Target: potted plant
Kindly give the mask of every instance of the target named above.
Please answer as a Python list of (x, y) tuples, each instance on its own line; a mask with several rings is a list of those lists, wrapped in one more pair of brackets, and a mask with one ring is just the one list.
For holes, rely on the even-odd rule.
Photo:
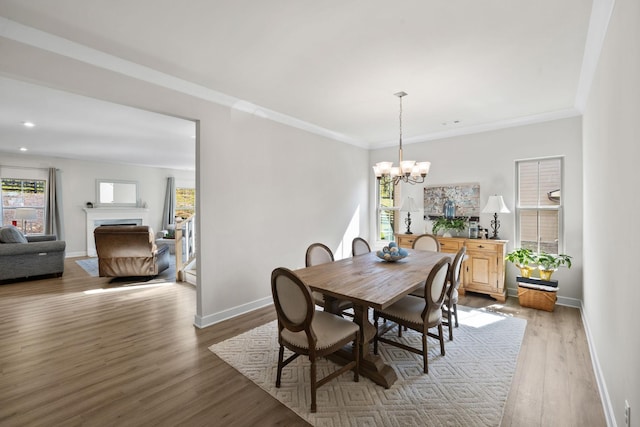
[(516, 267), (520, 269), (521, 275), (523, 277), (528, 278), (531, 276), (531, 272), (536, 268), (530, 265), (536, 262), (536, 258), (532, 250), (524, 248), (517, 248), (510, 252), (505, 256), (505, 260), (514, 263)]
[(571, 268), (571, 259), (572, 257), (565, 254), (559, 254), (557, 255), (549, 254), (545, 252), (541, 252), (541, 253), (537, 255), (536, 260), (540, 273), (540, 278), (543, 280), (550, 280), (552, 273), (558, 269), (562, 265), (566, 264), (567, 268)]
[(465, 230), (467, 218), (463, 217), (449, 218), (443, 217), (439, 217), (433, 221), (432, 232), (435, 236), (441, 229), (445, 231), (442, 237), (451, 237), (450, 230), (461, 231)]

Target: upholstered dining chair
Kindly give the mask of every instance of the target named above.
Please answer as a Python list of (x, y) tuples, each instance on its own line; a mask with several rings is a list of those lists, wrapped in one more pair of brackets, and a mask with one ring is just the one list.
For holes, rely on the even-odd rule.
[(443, 321), (443, 325), (448, 326), (449, 340), (453, 340), (452, 321), (453, 317), (455, 320), (455, 328), (459, 327), (457, 310), (458, 296), (458, 290), (460, 283), (460, 279), (462, 266), (466, 252), (466, 247), (463, 246), (457, 253), (453, 261), (450, 271), (443, 307), (443, 311), (447, 321)]
[(371, 252), (371, 250), (370, 246), (366, 240), (360, 237), (357, 237), (353, 239), (352, 244), (352, 256), (355, 256)]
[[(284, 268), (276, 268), (272, 273), (271, 280), (272, 294), (277, 314), (279, 351), (277, 371), (276, 387), (280, 388), (282, 376), (282, 369), (299, 356), (304, 355), (308, 356), (310, 361), (311, 412), (316, 412), (316, 392), (317, 388), (349, 370), (353, 370), (355, 383), (359, 381), (359, 327), (356, 323), (324, 311), (316, 311), (309, 287), (291, 270)], [(318, 358), (332, 354), (346, 345), (353, 341), (353, 354), (354, 360), (318, 380), (316, 364)], [(284, 348), (290, 349), (294, 354), (284, 360)]]
[[(334, 256), (330, 248), (321, 243), (312, 243), (307, 249), (305, 257), (305, 263), (306, 267), (309, 267), (326, 263), (333, 262), (334, 260)], [(321, 293), (316, 291), (312, 291), (313, 298), (316, 305), (323, 307), (325, 306), (324, 295)], [(340, 312), (352, 307), (352, 302), (345, 300), (338, 300), (338, 309)]]
[(439, 252), (440, 250), (440, 243), (434, 235), (430, 234), (423, 234), (416, 237), (413, 243), (412, 248), (418, 250), (426, 250), (430, 251)]
[[(447, 278), (449, 273), (450, 261), (448, 257), (443, 257), (431, 270), (426, 280), (425, 292), (422, 298), (410, 295), (406, 296), (385, 309), (381, 310), (374, 310), (374, 325), (376, 329), (376, 334), (374, 338), (374, 354), (378, 354), (378, 343), (383, 342), (423, 356), (423, 373), (428, 373), (427, 337), (437, 338), (440, 343), (441, 356), (445, 355), (442, 320), (442, 307), (445, 295)], [(398, 328), (405, 327), (422, 333), (422, 349), (417, 349), (395, 340), (388, 339), (383, 336), (387, 330), (381, 332), (378, 328), (378, 320), (380, 316), (398, 324)], [(438, 335), (428, 331), (432, 328), (438, 328)]]

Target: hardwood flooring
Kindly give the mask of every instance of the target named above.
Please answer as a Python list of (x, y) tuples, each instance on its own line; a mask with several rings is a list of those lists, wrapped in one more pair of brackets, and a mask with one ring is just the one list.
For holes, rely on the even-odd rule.
[[(123, 284), (109, 284), (108, 279), (90, 277), (71, 259), (67, 259), (64, 277), (0, 284), (0, 426), (176, 426), (308, 426), (306, 422), (210, 352), (208, 346), (275, 319), (274, 307), (267, 307), (201, 330), (194, 327), (195, 291), (192, 285), (185, 283), (137, 288)], [(486, 307), (527, 319), (528, 324), (501, 426), (605, 426), (605, 421), (579, 310), (560, 306), (552, 313), (519, 307), (517, 299), (509, 298), (504, 305), (486, 297), (467, 294), (459, 303), (473, 307)]]

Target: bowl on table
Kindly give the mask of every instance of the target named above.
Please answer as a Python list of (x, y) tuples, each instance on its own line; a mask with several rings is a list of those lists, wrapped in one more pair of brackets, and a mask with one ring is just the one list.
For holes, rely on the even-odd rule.
[(394, 262), (404, 258), (408, 256), (408, 252), (403, 248), (399, 248), (395, 242), (390, 242), (388, 246), (383, 247), (383, 249), (376, 252), (377, 256), (384, 261), (389, 262)]

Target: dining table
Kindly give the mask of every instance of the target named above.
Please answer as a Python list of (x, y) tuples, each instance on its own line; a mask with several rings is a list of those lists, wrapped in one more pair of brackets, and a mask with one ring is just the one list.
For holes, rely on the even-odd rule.
[[(388, 262), (381, 259), (373, 252), (355, 256), (331, 262), (294, 270), (296, 274), (313, 290), (324, 294), (325, 310), (339, 315), (338, 300), (350, 300), (353, 304), (354, 320), (360, 326), (360, 373), (380, 385), (389, 388), (397, 379), (397, 375), (391, 366), (386, 364), (379, 356), (372, 353), (369, 345), (377, 332), (369, 317), (369, 308), (383, 310), (410, 293), (424, 283), (433, 266), (444, 257), (452, 259), (455, 254), (417, 250), (407, 250), (408, 256), (394, 262)], [(354, 359), (350, 346), (334, 354), (331, 359), (335, 362), (343, 364)]]

